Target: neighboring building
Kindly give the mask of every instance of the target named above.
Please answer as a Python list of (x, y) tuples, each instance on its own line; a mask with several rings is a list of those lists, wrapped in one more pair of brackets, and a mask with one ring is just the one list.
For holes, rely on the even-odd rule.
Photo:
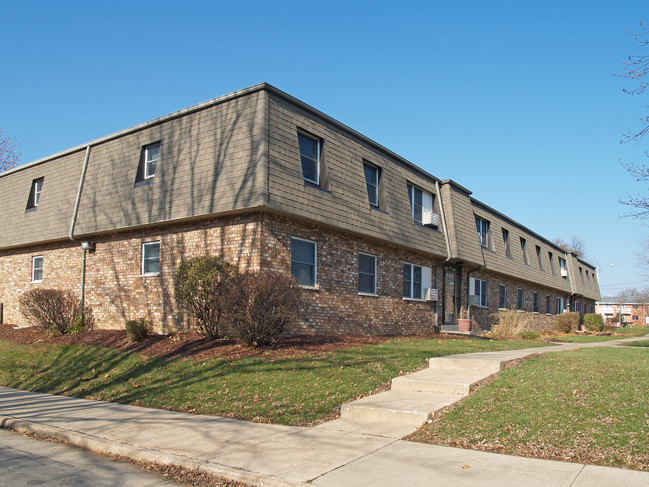
[(606, 296), (596, 303), (596, 312), (602, 315), (606, 323), (619, 322), (618, 314), (622, 314), (622, 322), (634, 325), (649, 325), (649, 299), (646, 297), (624, 297)]
[(123, 327), (124, 320), (148, 316), (162, 333), (188, 328), (190, 318), (173, 300), (173, 270), (182, 258), (206, 254), (221, 256), (243, 269), (266, 269), (295, 275), (305, 291), (304, 318), (294, 333), (425, 333), (455, 322), (460, 308), (468, 304), (478, 326), (487, 330), (492, 322), (490, 314), (504, 307), (557, 315), (567, 309), (591, 313), (600, 294), (594, 267), (471, 196), (471, 192), (451, 180), (441, 180), (330, 117), (267, 84), (260, 84), (137, 126), (0, 174), (0, 192), (3, 210), (0, 217), (0, 303), (4, 304), (4, 323), (25, 324), (18, 307), (19, 295), (34, 287), (63, 288), (82, 293), (99, 327)]

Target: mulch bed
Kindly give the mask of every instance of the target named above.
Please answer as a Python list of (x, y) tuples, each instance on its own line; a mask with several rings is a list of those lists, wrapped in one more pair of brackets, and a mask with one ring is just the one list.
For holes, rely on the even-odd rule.
[[(281, 338), (275, 346), (266, 348), (250, 348), (239, 345), (233, 339), (207, 339), (196, 333), (178, 333), (170, 335), (153, 335), (139, 343), (133, 343), (127, 338), (125, 330), (89, 330), (76, 334), (53, 337), (37, 327), (30, 327), (14, 329), (13, 325), (0, 324), (0, 339), (19, 344), (50, 343), (59, 344), (83, 344), (107, 347), (118, 350), (138, 352), (148, 356), (167, 358), (190, 357), (199, 360), (216, 357), (224, 357), (237, 359), (264, 355), (279, 358), (298, 355), (307, 353), (316, 355), (322, 353), (363, 345), (378, 344), (396, 337), (394, 336), (358, 336), (352, 335), (330, 336), (305, 336)], [(461, 336), (455, 337), (437, 334), (417, 335), (418, 338), (451, 339), (468, 339)]]

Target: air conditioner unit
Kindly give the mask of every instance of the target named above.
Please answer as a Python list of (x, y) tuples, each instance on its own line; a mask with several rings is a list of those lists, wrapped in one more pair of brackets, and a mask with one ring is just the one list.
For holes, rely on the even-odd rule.
[(426, 288), (425, 291), (424, 295), (424, 299), (427, 301), (437, 301), (438, 299), (438, 289), (432, 288)]
[(477, 306), (481, 303), (480, 302), (479, 296), (475, 295), (469, 295), (469, 297), (468, 302), (469, 306)]
[(568, 273), (567, 269), (561, 269), (561, 277), (568, 277)]
[(427, 213), (423, 215), (423, 223), (425, 226), (434, 227), (438, 227), (439, 225), (439, 218), (438, 214), (434, 213), (430, 212), (432, 213)]

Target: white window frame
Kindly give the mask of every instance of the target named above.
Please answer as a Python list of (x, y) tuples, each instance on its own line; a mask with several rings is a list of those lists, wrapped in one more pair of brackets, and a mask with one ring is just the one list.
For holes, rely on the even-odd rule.
[[(359, 261), (358, 270), (358, 294), (365, 294), (376, 295), (377, 283), (377, 259), (375, 255), (359, 252), (359, 256), (358, 261)], [(373, 273), (369, 274), (361, 271), (360, 262), (361, 256), (373, 258)], [(372, 290), (361, 290), (361, 275), (372, 276)]]
[[(316, 288), (318, 284), (318, 268), (317, 264), (318, 260), (318, 247), (317, 242), (297, 237), (291, 237), (291, 274), (296, 277), (292, 269), (294, 261), (297, 264), (313, 266), (313, 284), (307, 284), (299, 283), (300, 286), (306, 288)], [(293, 241), (305, 242), (304, 243), (312, 244), (314, 249), (314, 262), (306, 262), (298, 261), (294, 260), (293, 255)]]
[(42, 190), (44, 180), (43, 178), (39, 178), (39, 179), (34, 180), (34, 195), (33, 206), (36, 207), (38, 206)]
[[(300, 154), (300, 161), (302, 170), (303, 178), (306, 181), (314, 184), (318, 186), (320, 185), (320, 167), (321, 157), (322, 143), (321, 139), (303, 132), (298, 131), (298, 147)], [(302, 153), (302, 148), (300, 142), (301, 138), (308, 139), (316, 143), (316, 159), (314, 159), (309, 155)], [(305, 158), (315, 164), (315, 171), (316, 179), (314, 180), (307, 178), (304, 172), (304, 164), (303, 160)]]
[(487, 281), (482, 279), (470, 277), (470, 282), (470, 293), (478, 298), (478, 303), (476, 303), (477, 306), (485, 308), (487, 307), (487, 296), (488, 292)]
[[(153, 178), (155, 174), (157, 168), (159, 157), (161, 142), (157, 142), (144, 146), (143, 150), (144, 152), (144, 170), (143, 172), (145, 180)], [(157, 149), (156, 158), (150, 158), (150, 153), (151, 155), (153, 149)], [(154, 166), (152, 171), (149, 170), (150, 164)]]
[[(31, 283), (38, 283), (43, 282), (44, 272), (44, 259), (42, 255), (37, 256), (32, 256), (32, 264)], [(40, 274), (40, 279), (36, 279), (36, 271), (39, 270), (41, 275)], [(40, 267), (37, 267), (37, 261), (40, 261)]]
[[(146, 276), (157, 276), (160, 274), (161, 264), (161, 242), (159, 239), (158, 241), (142, 242), (142, 262), (141, 275)], [(158, 246), (158, 255), (157, 259), (158, 263), (158, 272), (146, 272), (147, 262), (155, 260), (154, 258), (148, 257), (146, 255), (146, 249), (154, 246)]]
[(565, 309), (565, 303), (564, 298), (560, 297), (557, 297), (556, 300), (557, 307), (557, 311), (556, 314), (558, 315), (563, 313)]
[[(433, 194), (414, 185), (408, 183), (407, 187), (409, 200), (411, 208), (411, 216), (416, 223), (424, 224), (424, 221), (430, 221), (433, 210)], [(421, 194), (421, 203), (418, 201)]]
[[(403, 266), (404, 272), (406, 267), (410, 267), (410, 277), (408, 294), (403, 293), (403, 299), (421, 301), (425, 299), (425, 290), (431, 287), (432, 281), (432, 268), (406, 262), (404, 262)], [(419, 283), (421, 291), (420, 292), (420, 297), (415, 297), (415, 287), (414, 272), (416, 268), (420, 268), (421, 280)], [(402, 277), (403, 279), (404, 289), (406, 284), (405, 271)]]
[(479, 216), (475, 216), (476, 227), (480, 243), (483, 248), (489, 249), (490, 232), (491, 222)]

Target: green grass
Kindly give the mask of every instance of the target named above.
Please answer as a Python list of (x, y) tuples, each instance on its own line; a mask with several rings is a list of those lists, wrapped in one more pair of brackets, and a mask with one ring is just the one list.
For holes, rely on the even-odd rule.
[(244, 419), (285, 424), (307, 424), (319, 421), (334, 413), (342, 403), (377, 390), (397, 375), (424, 367), (427, 358), (459, 353), (525, 348), (542, 344), (472, 340), (441, 340), (409, 338), (316, 355), (307, 354), (288, 358), (257, 357), (238, 360), (219, 358), (197, 361), (190, 359), (162, 360), (100, 347), (83, 346), (39, 345), (22, 346), (0, 340), (0, 384), (9, 387), (42, 392), (204, 414), (220, 415)]
[(649, 470), (649, 355), (646, 350), (629, 348), (592, 348), (569, 352), (546, 354), (534, 357), (513, 368), (503, 371), (491, 382), (481, 388), (439, 419), (426, 426), (414, 435), (413, 440), (521, 455)]
[(616, 340), (649, 334), (649, 327), (637, 326), (630, 326), (632, 327), (620, 328), (615, 328), (616, 335), (604, 336), (588, 335), (568, 336), (555, 338), (554, 341), (559, 341), (579, 343), (585, 343), (605, 341)]
[(649, 347), (649, 340), (638, 340), (640, 341), (636, 341), (627, 343), (623, 343), (623, 345), (633, 347)]

